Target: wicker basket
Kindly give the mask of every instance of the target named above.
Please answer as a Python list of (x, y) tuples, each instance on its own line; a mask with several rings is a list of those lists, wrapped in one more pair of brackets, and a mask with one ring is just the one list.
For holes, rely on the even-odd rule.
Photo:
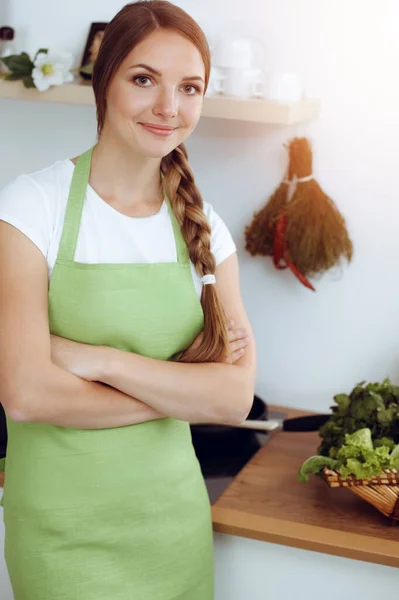
[(397, 470), (386, 470), (379, 476), (374, 476), (369, 479), (357, 479), (353, 476), (343, 479), (338, 472), (325, 468), (324, 471), (324, 478), (329, 487), (346, 487), (372, 505), (385, 515), (394, 521), (399, 521), (399, 474)]

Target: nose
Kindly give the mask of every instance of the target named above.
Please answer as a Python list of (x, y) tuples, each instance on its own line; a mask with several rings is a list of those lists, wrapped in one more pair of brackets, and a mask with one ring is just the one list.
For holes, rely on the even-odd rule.
[(176, 92), (174, 88), (160, 87), (159, 91), (156, 97), (153, 107), (153, 114), (157, 116), (166, 119), (170, 119), (177, 116), (178, 112), (178, 100)]

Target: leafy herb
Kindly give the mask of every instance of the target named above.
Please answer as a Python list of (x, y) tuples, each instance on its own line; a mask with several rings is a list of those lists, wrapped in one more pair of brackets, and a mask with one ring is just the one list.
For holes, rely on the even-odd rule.
[(361, 382), (354, 388), (350, 394), (339, 394), (334, 397), (336, 405), (332, 406), (332, 417), (318, 430), (322, 441), (318, 451), (320, 455), (336, 459), (339, 450), (345, 442), (345, 436), (365, 428), (370, 429), (374, 447), (387, 447), (391, 450), (395, 444), (399, 444), (399, 386), (394, 386), (388, 378), (381, 383), (369, 383)]

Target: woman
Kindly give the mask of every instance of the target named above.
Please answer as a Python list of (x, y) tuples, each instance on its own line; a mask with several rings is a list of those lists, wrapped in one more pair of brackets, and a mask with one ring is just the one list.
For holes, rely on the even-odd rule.
[(77, 159), (60, 161), (40, 172), (18, 178), (4, 189), (0, 198), (0, 395), (6, 411), (9, 436), (5, 469), (4, 514), (6, 529), (6, 560), (16, 600), (211, 600), (213, 596), (212, 531), (208, 496), (191, 441), (189, 422), (237, 424), (245, 419), (252, 404), (255, 368), (254, 341), (240, 296), (237, 260), (234, 245), (224, 223), (200, 197), (183, 144), (198, 122), (209, 76), (210, 54), (203, 32), (185, 12), (163, 0), (126, 5), (107, 27), (93, 74), (98, 122), (98, 143)]

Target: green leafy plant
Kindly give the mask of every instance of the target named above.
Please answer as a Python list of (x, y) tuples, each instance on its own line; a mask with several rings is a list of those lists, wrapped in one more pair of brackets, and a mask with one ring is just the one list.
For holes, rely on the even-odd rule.
[(361, 382), (348, 394), (342, 393), (335, 396), (331, 416), (319, 430), (321, 442), (316, 455), (306, 460), (298, 474), (299, 481), (308, 481), (310, 473), (321, 475), (325, 467), (338, 471), (343, 478), (353, 475), (360, 479), (368, 478), (374, 475), (379, 475), (386, 469), (399, 468), (399, 386), (393, 385), (389, 378), (381, 382), (371, 383)]
[(366, 427), (370, 429), (374, 447), (388, 446), (391, 450), (394, 445), (399, 443), (399, 386), (394, 386), (388, 378), (382, 382), (366, 384), (362, 382), (355, 386), (349, 394), (339, 394), (334, 397), (335, 405), (331, 407), (332, 414), (329, 420), (320, 428), (319, 433), (322, 441), (317, 452), (321, 455), (336, 459), (339, 450), (344, 443), (346, 434), (351, 434)]
[(298, 474), (298, 481), (308, 481), (311, 474), (322, 474), (325, 467), (335, 470), (344, 478), (354, 476), (358, 479), (367, 479), (374, 475), (379, 476), (385, 469), (390, 469), (399, 468), (399, 444), (392, 448), (392, 444), (375, 446), (372, 440), (372, 434), (370, 428), (363, 428), (351, 434), (345, 434), (345, 441), (337, 451), (335, 458), (319, 455), (314, 456), (307, 459), (302, 466)]
[[(22, 52), (21, 54), (8, 56), (1, 59), (7, 68), (9, 72), (1, 75), (7, 81), (12, 81), (21, 80), (26, 88), (34, 88), (35, 86), (32, 76), (32, 72), (34, 68), (34, 63), (26, 52)], [(41, 52), (47, 53), (48, 49), (40, 49), (35, 57)]]

